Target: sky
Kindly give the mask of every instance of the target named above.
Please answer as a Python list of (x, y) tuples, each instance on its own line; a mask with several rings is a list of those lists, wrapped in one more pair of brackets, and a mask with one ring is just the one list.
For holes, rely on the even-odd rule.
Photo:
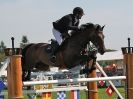
[(127, 38), (130, 37), (131, 39), (131, 46), (133, 46), (133, 8), (132, 3), (133, 5), (133, 0), (0, 0), (0, 41), (2, 41), (5, 43), (6, 47), (11, 47), (11, 37), (15, 37), (15, 47), (19, 47), (20, 44), (22, 39), (22, 36), (27, 36), (28, 39), (30, 43), (38, 43), (43, 42), (48, 43), (49, 40), (54, 37), (52, 33), (52, 22), (57, 20), (63, 16), (67, 14), (72, 13), (73, 8), (78, 7), (82, 7), (84, 10), (85, 14), (80, 21), (80, 24), (82, 24), (90, 22), (95, 24), (106, 25), (104, 29), (105, 40), (105, 45), (107, 49), (113, 49), (120, 50), (122, 46), (123, 47), (127, 47)]

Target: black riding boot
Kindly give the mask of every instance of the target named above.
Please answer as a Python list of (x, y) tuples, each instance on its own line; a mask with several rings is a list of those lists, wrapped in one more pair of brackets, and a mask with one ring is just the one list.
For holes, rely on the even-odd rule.
[(56, 55), (55, 54), (57, 53), (58, 49), (58, 47), (55, 47), (52, 52), (51, 55), (51, 59), (50, 57), (51, 62), (55, 63), (56, 59)]
[(50, 60), (51, 62), (55, 63), (56, 55), (55, 55), (58, 49), (59, 45), (57, 41), (53, 39), (51, 39), (51, 43), (52, 49)]

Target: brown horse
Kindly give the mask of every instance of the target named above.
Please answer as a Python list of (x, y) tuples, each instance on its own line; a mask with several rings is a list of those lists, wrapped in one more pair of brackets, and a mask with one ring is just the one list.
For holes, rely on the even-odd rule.
[(60, 47), (56, 54), (55, 64), (54, 62), (53, 64), (50, 60), (51, 55), (49, 51), (48, 50), (51, 46), (51, 45), (46, 43), (30, 44), (25, 47), (22, 52), (22, 64), (23, 76), (23, 80), (29, 80), (30, 78), (30, 72), (35, 68), (38, 70), (46, 71), (50, 69), (48, 68), (51, 66), (55, 66), (55, 67), (71, 69), (72, 68), (79, 64), (88, 60), (89, 56), (85, 55), (81, 55), (82, 50), (84, 49), (89, 42), (90, 41), (97, 47), (98, 51), (100, 54), (104, 54), (105, 50), (104, 41), (104, 36), (103, 31), (104, 25), (102, 28), (100, 25), (96, 24), (96, 25), (91, 23), (87, 23), (87, 24), (80, 25), (85, 28), (84, 29), (83, 31), (72, 31), (71, 33), (71, 37), (70, 37), (64, 41), (62, 45)]

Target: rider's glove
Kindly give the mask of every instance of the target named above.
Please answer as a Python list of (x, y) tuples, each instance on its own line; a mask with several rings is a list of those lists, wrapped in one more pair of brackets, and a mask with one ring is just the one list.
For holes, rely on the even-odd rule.
[(69, 38), (71, 36), (67, 33), (63, 33), (62, 36), (63, 39)]
[(80, 30), (78, 31), (84, 31), (85, 29), (85, 27), (81, 26), (77, 28)]

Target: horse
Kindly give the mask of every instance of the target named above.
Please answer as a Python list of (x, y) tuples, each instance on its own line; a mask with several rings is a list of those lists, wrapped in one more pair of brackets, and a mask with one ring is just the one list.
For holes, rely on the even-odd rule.
[(50, 68), (50, 66), (58, 67), (61, 69), (65, 68), (70, 69), (80, 64), (81, 63), (86, 62), (90, 57), (90, 56), (82, 54), (81, 53), (85, 48), (90, 41), (95, 45), (97, 49), (100, 54), (104, 54), (106, 49), (105, 48), (104, 41), (104, 37), (103, 28), (105, 27), (98, 24), (88, 23), (84, 24), (82, 24), (81, 27), (84, 27), (84, 30), (80, 31), (73, 31), (71, 32), (71, 36), (65, 40), (64, 41), (56, 53), (55, 63), (51, 62), (50, 60), (51, 54), (52, 44), (46, 43), (33, 43), (29, 44), (23, 48), (22, 53), (22, 75), (23, 80), (30, 80), (30, 75), (32, 70), (34, 69), (44, 71), (48, 71)]

